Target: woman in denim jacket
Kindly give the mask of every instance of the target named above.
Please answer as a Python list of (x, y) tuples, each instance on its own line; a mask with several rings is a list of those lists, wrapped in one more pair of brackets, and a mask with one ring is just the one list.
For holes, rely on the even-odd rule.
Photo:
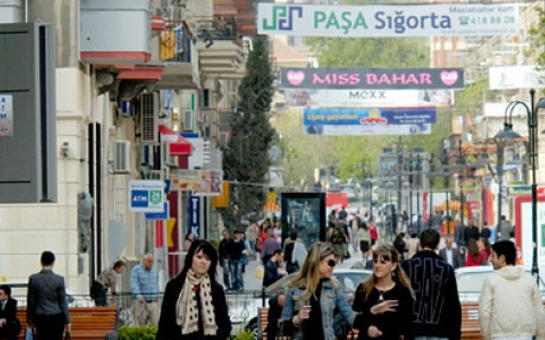
[(292, 335), (292, 340), (335, 340), (333, 327), (334, 309), (347, 321), (349, 325), (353, 325), (356, 315), (343, 297), (341, 284), (331, 276), (336, 263), (335, 252), (327, 243), (317, 242), (311, 246), (301, 270), (292, 281), (286, 291), (284, 305), (280, 321), (283, 335)]

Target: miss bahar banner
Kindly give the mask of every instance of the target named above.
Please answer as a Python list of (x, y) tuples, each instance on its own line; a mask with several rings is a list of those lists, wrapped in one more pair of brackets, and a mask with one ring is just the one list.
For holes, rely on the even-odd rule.
[(503, 3), (499, 4), (451, 5), (443, 4), (439, 5), (369, 5), (365, 6), (311, 5), (283, 5), (271, 3), (259, 3), (257, 23), (259, 34), (270, 34), (304, 36), (348, 37), (404, 37), (437, 36), (492, 35), (519, 34), (519, 4), (513, 4)]

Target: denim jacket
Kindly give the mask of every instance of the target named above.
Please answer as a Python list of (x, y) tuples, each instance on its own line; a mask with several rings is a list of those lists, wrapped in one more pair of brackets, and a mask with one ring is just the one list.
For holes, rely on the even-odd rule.
[[(333, 327), (334, 312), (335, 306), (342, 317), (348, 321), (349, 325), (353, 325), (356, 315), (347, 302), (342, 293), (342, 289), (340, 284), (336, 289), (330, 279), (322, 282), (322, 289), (320, 297), (320, 302), (322, 317), (322, 327), (325, 340), (334, 340), (335, 338)], [(281, 317), (280, 323), (287, 321), (292, 325), (292, 319), (303, 307), (304, 301), (298, 301), (297, 298), (304, 292), (304, 288), (288, 288), (285, 294), (285, 299)], [(292, 338), (296, 339), (301, 338), (301, 332), (304, 331), (301, 327), (295, 327), (295, 331)]]

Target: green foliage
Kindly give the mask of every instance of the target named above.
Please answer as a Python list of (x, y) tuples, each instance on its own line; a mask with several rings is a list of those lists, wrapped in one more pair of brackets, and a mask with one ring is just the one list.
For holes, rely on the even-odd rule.
[(243, 330), (234, 337), (232, 337), (232, 340), (252, 340), (255, 338), (250, 330)]
[(219, 250), (219, 240), (215, 239), (210, 239), (212, 240), (209, 240), (213, 247), (217, 250)]
[(222, 216), (228, 225), (236, 226), (241, 220), (242, 216), (260, 210), (266, 200), (263, 185), (266, 180), (270, 164), (268, 150), (275, 133), (269, 122), (269, 110), (274, 90), (272, 85), (273, 81), (272, 66), (269, 59), (268, 38), (264, 36), (256, 36), (253, 41), (253, 50), (250, 52), (246, 66), (247, 72), (239, 87), (239, 100), (237, 110), (233, 113), (232, 128), (232, 135), (227, 147), (223, 151), (224, 179), (238, 184), (231, 184), (230, 201), (234, 206), (221, 210)]
[(525, 53), (533, 55), (538, 55), (537, 59), (537, 63), (540, 68), (545, 68), (545, 53), (543, 47), (545, 44), (545, 32), (542, 27), (545, 27), (545, 11), (539, 6), (535, 6), (534, 9), (538, 14), (539, 20), (537, 26), (533, 26), (529, 31), (529, 35), (530, 47)]
[(157, 330), (158, 330), (156, 326), (143, 326), (133, 327), (126, 325), (119, 327), (117, 334), (118, 340), (148, 340), (146, 339), (152, 340), (156, 338)]

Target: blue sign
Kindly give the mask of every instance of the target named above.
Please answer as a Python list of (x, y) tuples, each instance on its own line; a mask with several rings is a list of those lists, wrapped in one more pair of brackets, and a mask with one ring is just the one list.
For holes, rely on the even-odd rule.
[(205, 235), (201, 235), (200, 224), (200, 196), (191, 196), (188, 202), (188, 228), (191, 233), (193, 233), (194, 238), (201, 238)]
[(303, 125), (356, 125), (370, 126), (375, 125), (399, 125), (428, 124), (436, 122), (436, 107), (390, 108), (307, 108), (303, 110)]
[(129, 182), (129, 209), (134, 212), (142, 212), (146, 213), (151, 212), (162, 212), (164, 209), (164, 189), (165, 185), (164, 181), (152, 180), (133, 180)]
[(145, 213), (145, 217), (146, 219), (155, 220), (165, 220), (169, 218), (169, 214), (168, 203), (166, 200), (164, 203), (164, 208), (163, 212)]
[(131, 206), (134, 208), (144, 208), (148, 206), (148, 191), (142, 190), (133, 190), (131, 193)]

